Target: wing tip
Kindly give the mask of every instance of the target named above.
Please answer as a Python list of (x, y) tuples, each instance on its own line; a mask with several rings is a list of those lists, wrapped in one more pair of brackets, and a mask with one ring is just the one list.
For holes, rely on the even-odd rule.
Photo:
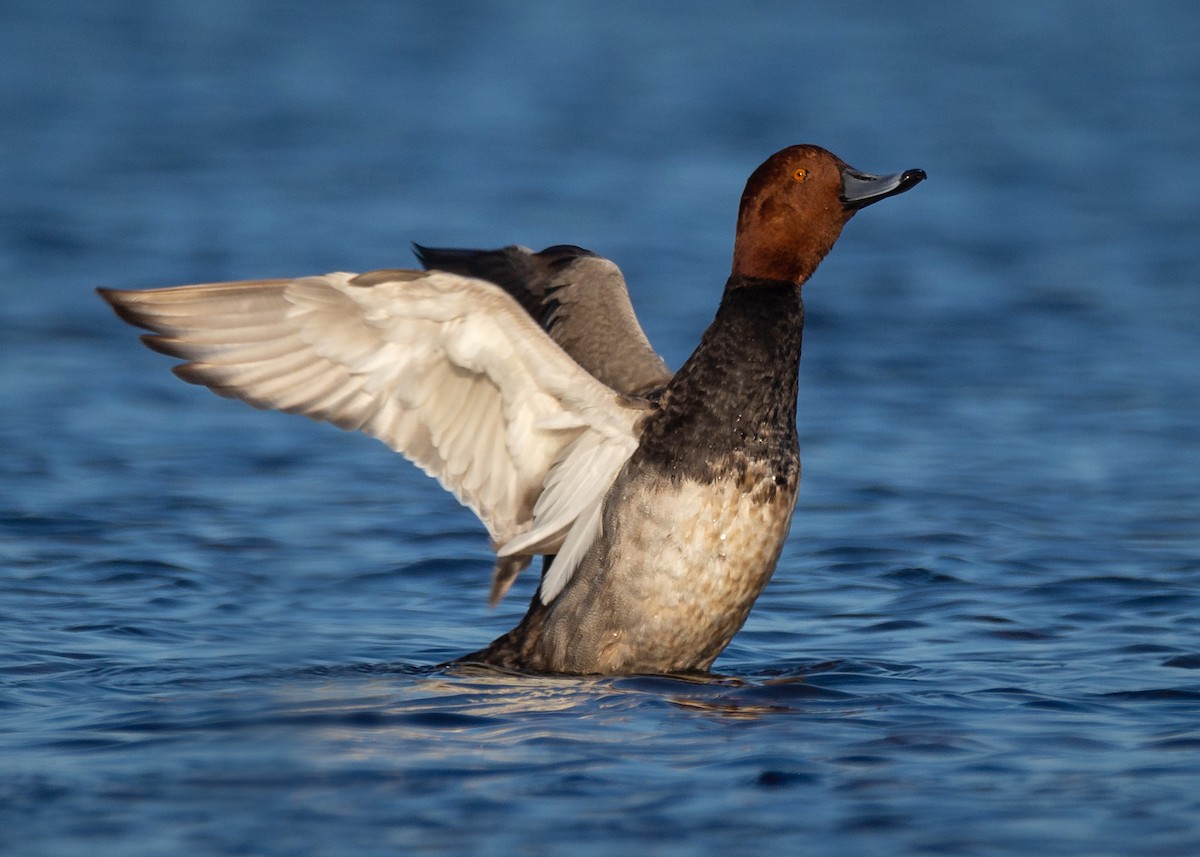
[(99, 297), (104, 300), (120, 319), (135, 326), (150, 329), (144, 314), (135, 309), (135, 304), (137, 292), (96, 286), (95, 290)]

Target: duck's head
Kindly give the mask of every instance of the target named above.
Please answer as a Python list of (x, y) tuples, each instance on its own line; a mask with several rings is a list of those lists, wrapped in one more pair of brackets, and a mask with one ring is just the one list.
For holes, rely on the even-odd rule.
[(878, 176), (859, 172), (825, 149), (811, 145), (793, 145), (774, 154), (753, 172), (747, 183), (739, 210), (733, 262), (733, 276), (800, 282), (806, 280), (835, 243), (843, 227), (858, 210), (880, 200), (904, 192), (927, 178), (923, 169), (910, 169), (898, 174)]

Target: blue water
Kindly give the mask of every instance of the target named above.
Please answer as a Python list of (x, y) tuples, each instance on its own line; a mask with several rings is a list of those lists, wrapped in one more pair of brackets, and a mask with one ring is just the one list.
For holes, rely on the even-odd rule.
[[(1190, 855), (1200, 853), (1200, 30), (1194, 2), (823, 3), (111, 3), (79, 1), (0, 7), (0, 822), (0, 853), (17, 855), (422, 854)], [(927, 169), (928, 183), (859, 214), (810, 285), (799, 413), (805, 479), (793, 531), (773, 582), (707, 682), (660, 678), (549, 680), (436, 670), (434, 665), (484, 644), (518, 620), (532, 579), (493, 612), (485, 604), (490, 557), (481, 527), (438, 488), (376, 442), (293, 417), (257, 412), (180, 383), (91, 293), (94, 286), (136, 287), (410, 265), (409, 240), (435, 245), (584, 244), (620, 262), (651, 340), (678, 367), (711, 317), (726, 275), (737, 199), (747, 174), (777, 147), (819, 142), (863, 170)]]

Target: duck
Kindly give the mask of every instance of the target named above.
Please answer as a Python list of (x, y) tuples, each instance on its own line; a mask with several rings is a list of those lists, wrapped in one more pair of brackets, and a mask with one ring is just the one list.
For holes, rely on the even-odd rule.
[(422, 268), (214, 283), (143, 290), (98, 289), (120, 318), (149, 332), (142, 339), (152, 349), (178, 360), (176, 376), (255, 407), (298, 414), (379, 439), (433, 477), (481, 520), (496, 554), (489, 599), (494, 605), (535, 557), (543, 557), (541, 577), (526, 612), (513, 629), (457, 662), (530, 674), (583, 675), (706, 673), (740, 628), (775, 570), (790, 529), (801, 477), (796, 411), (804, 312), (801, 290), (857, 211), (910, 189), (927, 178), (921, 168), (880, 175), (861, 172), (820, 146), (802, 144), (776, 151), (751, 173), (739, 203), (731, 269), (714, 319), (690, 357), (673, 374), (651, 347), (632, 310), (624, 279), (614, 262), (571, 244), (535, 252), (518, 244), (491, 251), (414, 246)]

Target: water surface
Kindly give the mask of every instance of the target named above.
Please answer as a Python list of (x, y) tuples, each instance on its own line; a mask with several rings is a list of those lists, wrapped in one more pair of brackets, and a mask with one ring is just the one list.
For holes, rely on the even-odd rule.
[[(25, 855), (300, 854), (727, 854), (1182, 855), (1200, 852), (1200, 315), (1196, 239), (1200, 215), (1200, 16), (1191, 4), (1010, 3), (995, 11), (931, 3), (727, 4), (103, 4), (62, 2), (0, 11), (0, 446), (0, 852)], [(863, 170), (927, 169), (930, 181), (857, 217), (811, 283), (799, 403), (805, 479), (793, 531), (773, 582), (708, 681), (653, 676), (569, 681), (435, 668), (511, 627), (531, 593), (528, 579), (494, 612), (485, 607), (490, 555), (480, 526), (432, 483), (374, 441), (288, 416), (258, 412), (179, 383), (90, 292), (95, 285), (134, 287), (410, 265), (409, 245), (585, 244), (622, 264), (650, 339), (678, 367), (711, 317), (726, 274), (740, 185), (766, 154), (795, 141), (824, 144)]]

